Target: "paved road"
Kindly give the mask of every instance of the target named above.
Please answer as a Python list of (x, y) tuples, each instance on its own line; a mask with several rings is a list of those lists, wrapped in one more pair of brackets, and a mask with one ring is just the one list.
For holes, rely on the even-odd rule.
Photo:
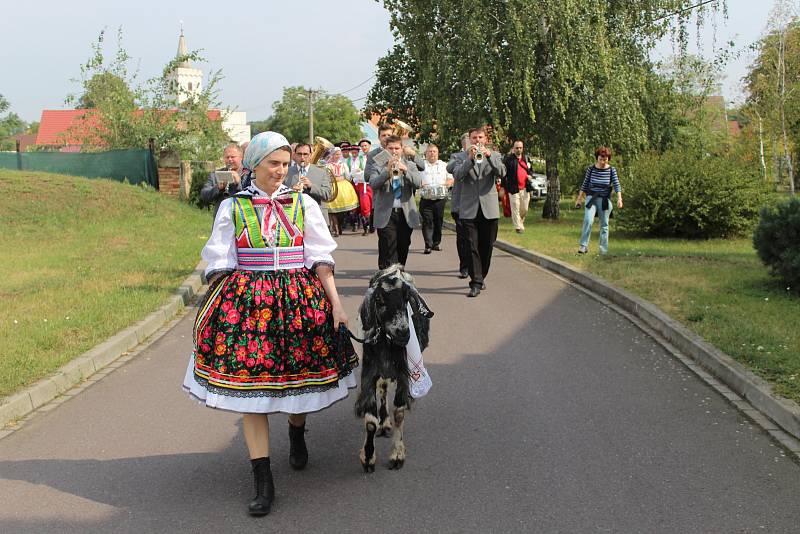
[[(797, 532), (800, 527), (800, 469), (769, 438), (629, 322), (561, 280), (498, 251), (485, 290), (478, 299), (466, 299), (466, 284), (456, 278), (453, 236), (445, 237), (444, 252), (423, 256), (421, 237), (416, 231), (409, 266), (434, 312), (432, 344), (424, 357), (435, 384), (431, 393), (415, 405), (407, 424), (408, 461), (399, 473), (381, 466), (372, 476), (363, 474), (357, 459), (362, 427), (352, 414), (354, 395), (308, 420), (310, 464), (299, 474), (288, 467), (285, 417), (273, 416), (273, 464), (278, 496), (270, 517), (249, 518), (244, 510), (251, 493), (251, 479), (238, 416), (199, 407), (179, 389), (190, 349), (191, 311), (166, 335), (126, 364), (0, 442), (0, 532), (227, 532), (246, 527), (283, 532), (599, 532), (664, 533)], [(337, 281), (352, 317), (376, 262), (376, 237), (345, 235), (337, 252)], [(379, 461), (386, 461), (389, 440), (379, 441)]]

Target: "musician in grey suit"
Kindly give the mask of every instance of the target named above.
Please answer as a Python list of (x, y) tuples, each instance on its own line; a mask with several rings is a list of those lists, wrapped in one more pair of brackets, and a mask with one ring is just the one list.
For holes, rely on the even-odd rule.
[[(455, 224), (456, 230), (456, 245), (459, 261), (459, 278), (464, 279), (468, 278), (469, 266), (471, 255), (468, 236), (459, 218), (459, 211), (461, 183), (455, 180), (451, 191), (451, 198), (450, 203), (451, 215)], [(469, 134), (465, 133), (460, 137), (462, 151), (451, 154), (448, 164), (446, 168), (447, 172), (453, 175), (455, 169), (461, 162), (461, 158), (466, 156), (466, 150), (469, 145)]]
[(369, 184), (373, 191), (374, 222), (378, 235), (378, 268), (383, 269), (395, 263), (406, 265), (413, 229), (420, 227), (420, 219), (414, 196), (415, 190), (421, 186), (421, 175), (416, 165), (403, 156), (402, 142), (399, 137), (391, 135), (381, 140), (391, 157), (388, 162), (382, 166), (371, 157), (367, 164)]
[(328, 222), (327, 210), (322, 206), (322, 202), (331, 200), (332, 189), (329, 175), (325, 169), (310, 163), (312, 148), (308, 143), (298, 143), (295, 148), (293, 156), (297, 164), (294, 168), (290, 168), (283, 184), (297, 191), (301, 191), (308, 194), (319, 204), (326, 222)]
[(458, 215), (469, 240), (471, 257), (469, 264), (470, 290), (467, 296), (476, 298), (485, 287), (484, 280), (489, 271), (494, 243), (497, 237), (499, 213), (498, 198), (496, 185), (506, 173), (500, 153), (488, 149), (486, 131), (482, 127), (469, 130), (470, 145), (462, 156), (455, 159), (453, 174), (459, 189)]

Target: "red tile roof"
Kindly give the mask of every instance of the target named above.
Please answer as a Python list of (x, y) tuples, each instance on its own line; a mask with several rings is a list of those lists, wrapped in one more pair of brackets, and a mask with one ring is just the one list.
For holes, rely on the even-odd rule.
[[(36, 140), (37, 145), (63, 146), (68, 145), (82, 145), (90, 136), (94, 136), (93, 130), (99, 126), (99, 119), (90, 115), (83, 119), (84, 115), (95, 111), (90, 109), (75, 109), (73, 110), (43, 110)], [(206, 112), (210, 120), (221, 120), (221, 110), (212, 109)], [(92, 144), (103, 145), (102, 140), (94, 139)], [(143, 110), (136, 110), (134, 114), (141, 114)], [(169, 110), (171, 114), (177, 110)]]
[(83, 131), (97, 126), (97, 120), (90, 115), (84, 121), (82, 117), (93, 110), (81, 109), (75, 110), (43, 110), (36, 140), (37, 145), (82, 145), (86, 135), (81, 135)]

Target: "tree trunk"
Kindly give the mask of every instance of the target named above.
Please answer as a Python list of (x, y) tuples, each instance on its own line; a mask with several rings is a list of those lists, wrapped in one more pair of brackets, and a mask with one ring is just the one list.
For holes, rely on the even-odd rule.
[(546, 156), (546, 171), (548, 190), (546, 198), (543, 207), (542, 217), (547, 219), (558, 220), (560, 217), (560, 210), (559, 206), (560, 196), (560, 185), (556, 163), (556, 158), (552, 156)]

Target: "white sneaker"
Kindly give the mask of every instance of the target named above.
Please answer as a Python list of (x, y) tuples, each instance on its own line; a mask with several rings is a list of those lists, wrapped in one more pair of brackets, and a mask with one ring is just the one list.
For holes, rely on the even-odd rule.
[(581, 245), (578, 250), (578, 254), (586, 254), (588, 251), (588, 247)]

